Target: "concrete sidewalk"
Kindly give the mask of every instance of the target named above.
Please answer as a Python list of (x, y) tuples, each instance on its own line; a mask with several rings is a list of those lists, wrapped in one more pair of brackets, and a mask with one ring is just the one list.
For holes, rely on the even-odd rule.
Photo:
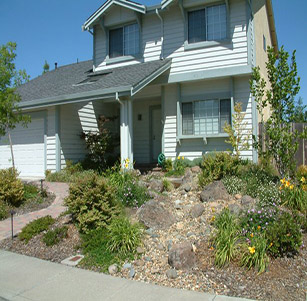
[(101, 300), (105, 301), (110, 300), (123, 300), (127, 301), (144, 300), (169, 300), (178, 301), (182, 300), (223, 301), (242, 301), (247, 299), (234, 298), (190, 291), (176, 289), (143, 283), (102, 274), (49, 262), (38, 259), (0, 250), (0, 300), (36, 300), (43, 301), (52, 300), (61, 301), (80, 300), (84, 301)]

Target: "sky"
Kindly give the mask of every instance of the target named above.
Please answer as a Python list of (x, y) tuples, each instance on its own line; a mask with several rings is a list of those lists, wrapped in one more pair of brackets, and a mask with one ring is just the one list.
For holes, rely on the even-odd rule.
[[(54, 63), (57, 62), (59, 66), (73, 63), (77, 61), (87, 60), (92, 58), (92, 36), (87, 32), (82, 32), (81, 27), (85, 20), (99, 7), (103, 4), (104, 0), (89, 0), (85, 1), (67, 0), (0, 0), (0, 45), (5, 44), (9, 41), (13, 41), (17, 43), (17, 54), (16, 65), (18, 69), (25, 69), (32, 79), (41, 74), (45, 60), (49, 63), (50, 69), (54, 69)], [(307, 61), (306, 57), (307, 41), (307, 0), (292, 0), (290, 6), (288, 0), (273, 0), (273, 2), (279, 47), (283, 45), (288, 52), (297, 51), (296, 55), (299, 75), (301, 78), (301, 89), (298, 95), (302, 97), (306, 105), (307, 103)], [(141, 0), (140, 2), (146, 5), (153, 5), (159, 3), (159, 0)]]

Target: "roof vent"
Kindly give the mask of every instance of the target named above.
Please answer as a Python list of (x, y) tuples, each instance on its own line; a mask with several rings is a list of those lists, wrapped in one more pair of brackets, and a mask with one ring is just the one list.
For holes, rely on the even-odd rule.
[(58, 63), (56, 61), (55, 63), (55, 71), (57, 68)]

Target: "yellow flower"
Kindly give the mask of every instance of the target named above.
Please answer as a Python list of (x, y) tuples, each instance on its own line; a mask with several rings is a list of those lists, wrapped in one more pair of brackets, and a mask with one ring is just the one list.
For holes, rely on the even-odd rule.
[(288, 187), (290, 186), (290, 182), (288, 181), (287, 180), (285, 186)]
[(286, 182), (285, 178), (284, 178), (279, 181), (283, 184), (287, 183)]
[(253, 238), (254, 236), (253, 232), (252, 234), (251, 232), (250, 237)]
[(261, 226), (259, 224), (257, 228), (259, 231), (261, 228)]
[(177, 159), (180, 160), (180, 156), (179, 155)]
[(281, 186), (280, 185), (279, 190), (282, 190), (283, 188), (283, 186)]
[(273, 243), (271, 242), (269, 246), (270, 247), (272, 247)]
[(214, 222), (215, 220), (215, 216), (212, 216), (211, 221)]
[(129, 163), (130, 161), (130, 159), (128, 157), (126, 160), (126, 163)]
[(214, 249), (213, 245), (211, 248), (210, 246), (210, 250), (213, 251)]
[(127, 170), (129, 166), (126, 162), (125, 167)]
[(213, 207), (211, 208), (212, 212), (215, 212), (215, 208)]
[(290, 189), (291, 191), (294, 187), (293, 183), (291, 186), (290, 184)]
[(182, 156), (182, 160), (184, 160), (184, 156)]
[(250, 253), (253, 254), (255, 253), (255, 247), (254, 246), (252, 247), (248, 247)]
[(301, 180), (302, 183), (305, 183), (306, 180), (305, 177), (302, 177)]

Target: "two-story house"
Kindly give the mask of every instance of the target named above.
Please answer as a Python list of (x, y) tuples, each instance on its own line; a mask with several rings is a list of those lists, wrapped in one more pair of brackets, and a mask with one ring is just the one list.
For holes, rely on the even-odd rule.
[[(120, 153), (122, 160), (127, 158), (139, 164), (155, 162), (160, 153), (171, 159), (181, 156), (191, 159), (197, 158), (208, 152), (228, 150), (231, 146), (225, 143), (226, 134), (223, 129), (226, 122), (230, 123), (235, 102), (242, 102), (248, 131), (257, 136), (257, 108), (250, 91), (249, 83), (253, 67), (259, 65), (265, 77), (266, 46), (278, 47), (271, 0), (164, 0), (158, 5), (149, 7), (127, 0), (108, 0), (87, 19), (81, 28), (93, 37), (93, 59), (57, 68), (26, 83), (18, 90), (22, 98), (21, 109), (32, 117), (32, 121), (27, 128), (18, 127), (12, 134), (16, 165), (22, 176), (44, 176), (45, 170), (57, 171), (64, 167), (66, 160), (81, 160), (86, 154), (84, 141), (80, 137), (81, 131), (96, 131), (99, 116), (117, 116), (111, 127), (114, 132), (120, 134)], [(5, 138), (0, 143), (0, 168), (10, 167), (10, 152)], [(251, 147), (241, 155), (256, 162), (258, 153)]]

